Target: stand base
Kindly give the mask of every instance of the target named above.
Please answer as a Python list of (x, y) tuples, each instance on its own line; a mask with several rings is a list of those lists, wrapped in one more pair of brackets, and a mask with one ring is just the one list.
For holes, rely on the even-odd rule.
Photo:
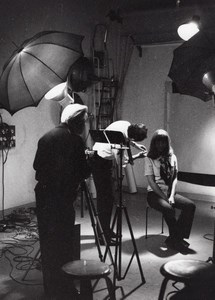
[[(125, 206), (121, 205), (122, 206), (117, 206), (115, 215), (113, 219), (113, 223), (111, 227), (112, 231), (114, 229), (116, 224), (117, 240), (117, 244), (115, 248), (115, 265), (117, 270), (116, 271), (116, 278), (115, 277), (114, 280), (114, 284), (115, 286), (115, 281), (116, 279), (119, 281), (125, 279), (125, 278), (130, 267), (134, 257), (136, 257), (139, 270), (141, 278), (143, 284), (146, 282), (144, 276), (139, 256), (131, 224), (129, 218), (128, 214), (127, 209)], [(128, 264), (126, 269), (124, 273), (124, 275), (122, 275), (122, 216), (124, 212), (125, 219), (129, 230), (129, 231), (133, 247), (133, 253)]]

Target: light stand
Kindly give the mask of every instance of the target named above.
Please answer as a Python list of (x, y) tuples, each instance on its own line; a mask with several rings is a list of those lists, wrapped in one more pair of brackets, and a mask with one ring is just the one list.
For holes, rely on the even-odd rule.
[(0, 140), (1, 158), (2, 162), (1, 164), (2, 174), (1, 178), (2, 186), (2, 220), (0, 220), (0, 232), (2, 232), (6, 230), (7, 228), (11, 228), (15, 227), (11, 225), (10, 222), (5, 219), (5, 215), (4, 213), (5, 209), (4, 204), (5, 197), (4, 188), (4, 166), (6, 162), (8, 153), (7, 152), (6, 157), (5, 159), (4, 150), (4, 146), (5, 138), (8, 145), (8, 150), (9, 152), (10, 147), (9, 145), (11, 140), (6, 137), (5, 136), (4, 132), (8, 129), (8, 125), (4, 123), (0, 112)]
[[(117, 131), (95, 130), (90, 130), (90, 134), (95, 142), (108, 143), (110, 144), (112, 149), (114, 148), (119, 151), (120, 159), (119, 197), (119, 203), (117, 206), (113, 221), (111, 228), (113, 230), (116, 225), (116, 232), (117, 234), (115, 250), (115, 261), (114, 266), (115, 264), (116, 271), (114, 275), (114, 286), (115, 284), (115, 280), (121, 280), (125, 278), (133, 260), (134, 256), (136, 256), (139, 269), (143, 285), (145, 283), (145, 279), (143, 273), (135, 240), (131, 224), (128, 215), (127, 208), (123, 205), (122, 200), (122, 178), (123, 180), (122, 171), (122, 167), (123, 151), (129, 147), (122, 146), (126, 144), (125, 139), (122, 133)], [(123, 276), (122, 273), (122, 216), (124, 212), (125, 217), (129, 230), (134, 250), (128, 265)]]
[[(2, 173), (2, 220), (0, 220), (0, 232), (2, 232), (6, 230), (7, 228), (7, 221), (5, 220), (4, 209), (4, 162), (5, 164), (4, 159), (4, 154), (3, 143), (3, 139), (2, 137), (2, 142), (0, 143), (1, 145), (1, 151), (2, 167), (1, 165)], [(3, 128), (3, 122), (1, 114), (0, 115), (0, 128)]]
[[(215, 264), (215, 218), (214, 221), (214, 227), (213, 242), (213, 250), (212, 257), (209, 257), (207, 261), (207, 262), (211, 262)], [(215, 209), (215, 206), (211, 206), (211, 209)]]

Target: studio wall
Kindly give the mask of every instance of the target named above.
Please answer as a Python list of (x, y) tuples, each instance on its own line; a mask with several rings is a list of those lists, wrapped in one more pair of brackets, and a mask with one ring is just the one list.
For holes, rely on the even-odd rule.
[[(185, 172), (211, 174), (215, 174), (215, 158), (214, 154), (215, 144), (214, 138), (215, 116), (215, 108), (212, 101), (204, 102), (200, 99), (184, 95), (177, 94), (173, 94), (171, 88), (171, 81), (168, 77), (168, 72), (170, 68), (173, 56), (173, 51), (179, 44), (174, 45), (142, 46), (143, 54), (140, 58), (134, 48), (127, 75), (123, 93), (123, 98), (121, 110), (121, 118), (129, 120), (131, 122), (142, 122), (146, 124), (148, 128), (148, 138), (142, 143), (148, 148), (153, 133), (156, 129), (161, 128), (167, 129), (170, 134), (175, 152), (178, 158), (179, 166), (179, 170)], [(190, 194), (194, 194), (194, 197), (200, 199), (213, 200), (215, 195), (215, 188), (179, 182), (178, 187), (179, 191)], [(147, 185), (146, 179), (144, 176), (144, 159), (139, 159), (135, 164), (134, 169), (136, 178), (137, 186), (145, 189)]]

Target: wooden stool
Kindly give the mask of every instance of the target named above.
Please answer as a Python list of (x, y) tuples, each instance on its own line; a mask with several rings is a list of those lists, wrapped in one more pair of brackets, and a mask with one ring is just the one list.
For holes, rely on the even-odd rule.
[(204, 282), (206, 280), (213, 280), (214, 282), (215, 274), (215, 265), (210, 263), (198, 260), (174, 260), (166, 263), (161, 266), (160, 270), (161, 274), (165, 277), (163, 281), (161, 286), (158, 300), (163, 300), (164, 298), (166, 287), (169, 280), (170, 280), (183, 283), (187, 286), (192, 283)]
[(91, 280), (97, 279), (98, 280), (102, 278), (105, 279), (107, 287), (109, 294), (110, 300), (115, 300), (115, 292), (114, 287), (111, 280), (108, 276), (111, 272), (111, 269), (109, 265), (105, 263), (99, 261), (91, 260), (76, 260), (66, 263), (62, 268), (63, 272), (73, 280), (79, 280), (80, 282), (80, 299), (87, 300), (92, 300), (93, 298), (93, 291), (91, 283)]

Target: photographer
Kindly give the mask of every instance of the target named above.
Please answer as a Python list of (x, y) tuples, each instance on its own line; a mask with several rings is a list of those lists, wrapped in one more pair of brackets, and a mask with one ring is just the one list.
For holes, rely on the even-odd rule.
[(71, 287), (71, 283), (66, 284), (60, 275), (62, 265), (72, 259), (71, 247), (71, 243), (74, 243), (72, 235), (75, 221), (75, 212), (73, 204), (76, 199), (78, 187), (81, 182), (91, 174), (86, 160), (84, 143), (80, 135), (83, 133), (87, 116), (87, 106), (76, 104), (71, 104), (66, 106), (62, 113), (60, 125), (51, 130), (40, 139), (33, 166), (36, 171), (36, 179), (38, 182), (35, 188), (40, 245), (45, 293), (49, 296), (57, 296), (59, 300), (70, 295), (75, 299), (75, 289)]

